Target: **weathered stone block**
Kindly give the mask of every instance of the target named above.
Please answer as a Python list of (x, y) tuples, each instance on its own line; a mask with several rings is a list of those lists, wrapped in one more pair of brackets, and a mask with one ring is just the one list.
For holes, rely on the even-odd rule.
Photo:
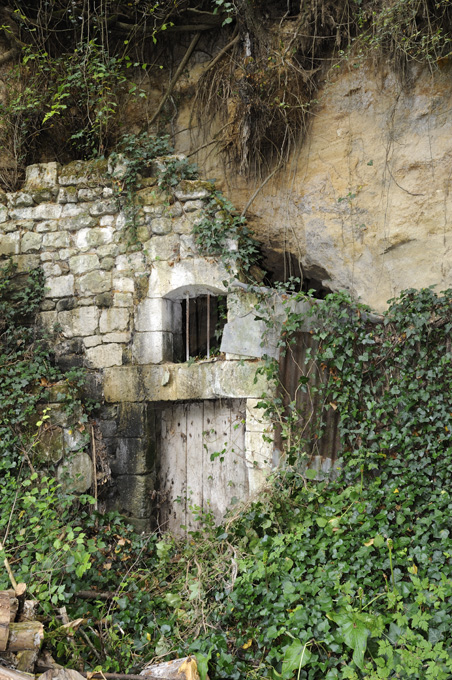
[(105, 257), (105, 258), (101, 260), (100, 267), (101, 269), (107, 271), (111, 271), (114, 267), (115, 265), (115, 261), (113, 257)]
[(113, 199), (96, 202), (92, 205), (89, 211), (93, 217), (98, 217), (106, 215), (113, 215), (117, 212), (118, 208), (118, 203)]
[(83, 274), (99, 267), (99, 260), (96, 254), (86, 254), (74, 256), (69, 259), (69, 265), (71, 269), (74, 274)]
[(116, 154), (108, 159), (108, 164), (107, 169), (108, 173), (112, 178), (120, 180), (124, 179), (128, 171), (129, 166), (130, 162), (127, 157), (122, 154)]
[(48, 331), (53, 331), (53, 329), (58, 320), (56, 311), (44, 311), (39, 314), (39, 319), (40, 325)]
[(58, 226), (58, 221), (56, 220), (44, 220), (46, 221), (41, 221), (36, 224), (36, 232), (40, 233), (47, 232), (53, 232), (57, 230)]
[(117, 428), (117, 424), (115, 420), (99, 420), (99, 428), (101, 432), (103, 439), (107, 439), (115, 437)]
[(182, 234), (189, 235), (193, 232), (193, 223), (189, 215), (184, 215), (173, 222), (173, 231), (178, 234)]
[(151, 402), (166, 401), (186, 401), (202, 399), (237, 398), (260, 398), (263, 393), (271, 393), (268, 383), (263, 374), (257, 375), (257, 370), (263, 366), (261, 362), (220, 361), (191, 364), (172, 364), (137, 366), (124, 366), (105, 370), (105, 401), (111, 403), (146, 400)]
[(11, 207), (9, 211), (9, 215), (10, 219), (19, 220), (31, 220), (35, 219), (34, 212), (35, 208), (33, 207), (17, 208)]
[(39, 251), (42, 243), (42, 235), (37, 233), (31, 232), (27, 232), (22, 236), (21, 245), (21, 252), (24, 253), (31, 251)]
[(179, 252), (180, 242), (178, 237), (173, 234), (165, 236), (155, 236), (144, 244), (144, 249), (147, 256), (148, 263), (161, 260), (162, 261), (168, 261), (173, 260), (179, 256)]
[(75, 242), (78, 248), (82, 250), (86, 248), (92, 248), (111, 243), (113, 239), (114, 231), (112, 227), (99, 227), (97, 228), (84, 228), (78, 231), (75, 237)]
[(64, 428), (63, 432), (63, 436), (65, 447), (65, 453), (78, 451), (84, 447), (87, 443), (88, 436), (75, 428)]
[(0, 256), (5, 255), (11, 255), (19, 253), (20, 241), (20, 233), (11, 233), (2, 236), (0, 240)]
[(131, 332), (110, 332), (112, 333), (107, 333), (101, 336), (102, 338), (102, 342), (107, 343), (124, 343), (126, 344), (130, 342), (132, 336)]
[(63, 206), (59, 204), (54, 204), (42, 203), (33, 209), (33, 219), (38, 220), (50, 220), (59, 219), (63, 210)]
[(127, 329), (129, 321), (129, 311), (125, 308), (115, 307), (117, 308), (105, 309), (101, 312), (99, 327), (100, 333), (109, 333), (115, 331), (123, 331)]
[(23, 192), (17, 192), (14, 199), (14, 206), (17, 208), (29, 207), (35, 205), (31, 194), (21, 191)]
[[(40, 256), (37, 254), (29, 254), (25, 255), (16, 255), (12, 256), (12, 261), (16, 264), (18, 272), (23, 272), (28, 271), (37, 267), (40, 265)], [(1, 243), (1, 237), (0, 240)]]
[(76, 336), (88, 336), (93, 334), (97, 331), (99, 316), (99, 310), (94, 306), (86, 306), (82, 307), (78, 307), (68, 311), (61, 311), (58, 316), (58, 321), (62, 328), (62, 332), (65, 337), (70, 338)]
[(92, 335), (94, 336), (89, 336), (84, 338), (84, 344), (86, 348), (94, 347), (102, 343), (102, 339), (100, 335)]
[[(199, 258), (194, 258), (183, 262), (175, 262), (173, 266), (164, 261), (154, 261), (149, 280), (149, 297), (169, 297), (173, 299), (180, 299), (184, 297), (187, 290), (193, 295), (199, 295), (209, 293), (225, 295), (226, 290), (222, 282), (231, 278), (222, 263)], [(168, 237), (153, 237), (163, 239)]]
[(201, 210), (202, 211), (204, 207), (204, 201), (200, 200), (189, 200), (184, 203), (184, 211), (187, 212), (192, 212), (197, 211), (199, 215)]
[(47, 249), (50, 248), (68, 248), (70, 244), (69, 236), (67, 232), (49, 232), (44, 234), (43, 241), (43, 247)]
[(273, 425), (265, 415), (264, 412), (266, 410), (257, 406), (263, 401), (260, 399), (249, 398), (246, 402), (246, 431), (264, 434), (270, 437), (273, 432)]
[(152, 504), (151, 500), (154, 487), (154, 475), (149, 474), (147, 475), (125, 475), (119, 476), (116, 480), (118, 495), (116, 506), (119, 512), (129, 518), (144, 519), (149, 519), (152, 514)]
[(57, 194), (57, 190), (55, 189), (49, 190), (51, 189), (43, 189), (33, 191), (31, 195), (34, 203), (39, 204), (45, 202), (52, 202)]
[(105, 344), (87, 349), (86, 353), (89, 364), (95, 368), (107, 368), (113, 366), (120, 366), (122, 363), (122, 345), (113, 343), (109, 344)]
[(57, 473), (57, 479), (61, 481), (63, 488), (80, 493), (85, 492), (92, 487), (93, 475), (93, 466), (90, 456), (85, 452), (80, 452), (58, 466)]
[(51, 428), (42, 429), (37, 438), (37, 442), (34, 448), (35, 453), (40, 461), (56, 464), (62, 459), (64, 452), (63, 432), (61, 427), (49, 427)]
[(114, 257), (118, 254), (117, 251), (117, 246), (113, 243), (109, 243), (109, 244), (98, 246), (96, 251), (99, 257), (103, 258), (104, 257)]
[(64, 187), (59, 189), (57, 198), (57, 202), (60, 204), (73, 203), (77, 203), (78, 199), (77, 194), (77, 188), (72, 186)]
[(144, 386), (142, 380), (141, 373), (138, 367), (129, 367), (119, 366), (121, 367), (107, 368), (104, 372), (104, 391), (106, 403), (112, 403), (135, 402), (143, 401), (145, 394)]
[(86, 185), (93, 183), (100, 184), (105, 181), (105, 177), (107, 172), (107, 161), (103, 159), (97, 159), (92, 161), (74, 161), (64, 166), (61, 171), (59, 177), (59, 184), (64, 186), (75, 185), (73, 186)]
[(112, 226), (114, 225), (116, 220), (116, 216), (112, 214), (109, 214), (101, 216), (99, 222), (100, 226)]
[(66, 297), (74, 295), (74, 279), (73, 275), (65, 275), (67, 276), (52, 277), (46, 280), (46, 288), (45, 297)]
[(56, 308), (58, 312), (63, 311), (67, 311), (71, 310), (76, 306), (76, 302), (74, 298), (72, 297), (67, 297), (69, 298), (64, 298), (58, 301), (56, 305)]
[(180, 257), (183, 259), (190, 257), (194, 257), (200, 254), (199, 253), (194, 237), (189, 235), (180, 235)]
[(118, 438), (116, 442), (116, 446), (114, 454), (109, 460), (111, 469), (113, 475), (144, 475), (150, 472), (155, 465), (155, 452), (147, 439), (135, 438), (130, 438)]
[(53, 162), (47, 163), (29, 165), (26, 169), (26, 177), (24, 187), (29, 190), (54, 187), (58, 182), (58, 172), (61, 167), (59, 163)]
[(165, 235), (171, 232), (172, 228), (172, 220), (166, 217), (157, 217), (151, 220), (151, 228), (154, 234), (161, 235)]
[(128, 402), (118, 404), (116, 420), (117, 424), (117, 435), (124, 438), (135, 438), (142, 437), (146, 434), (147, 420), (147, 408), (145, 404), (140, 402), (135, 403)]
[(29, 230), (33, 229), (34, 223), (33, 221), (24, 221), (13, 220), (7, 221), (2, 223), (1, 230), (3, 234), (19, 231), (20, 229)]
[(111, 291), (111, 275), (109, 272), (97, 271), (92, 271), (80, 277), (77, 283), (77, 289), (80, 294), (94, 294)]
[(105, 292), (107, 293), (102, 293), (96, 296), (96, 305), (101, 308), (108, 308), (112, 306), (113, 300), (113, 294), (110, 292)]
[(279, 355), (279, 331), (269, 331), (264, 321), (256, 320), (254, 314), (250, 314), (242, 317), (237, 317), (224, 326), (220, 350), (228, 355), (232, 354), (241, 357), (251, 357), (260, 358), (265, 355), (277, 358)]
[(182, 180), (177, 186), (175, 190), (175, 195), (178, 200), (182, 201), (203, 199), (208, 197), (215, 187), (212, 182), (200, 180)]
[(58, 251), (58, 257), (62, 260), (67, 261), (71, 257), (77, 254), (77, 250), (74, 248), (64, 248)]
[(59, 264), (52, 262), (47, 262), (42, 265), (42, 268), (46, 277), (46, 278), (53, 277), (57, 277), (62, 275), (62, 270)]
[(89, 215), (89, 213), (84, 213), (77, 216), (71, 217), (67, 217), (60, 220), (60, 227), (68, 231), (77, 231), (84, 228), (89, 228), (97, 226), (97, 220)]
[(102, 187), (94, 187), (92, 188), (85, 188), (79, 189), (77, 195), (79, 201), (84, 202), (90, 202), (95, 200), (99, 198), (102, 194)]
[(169, 332), (137, 332), (134, 336), (132, 350), (132, 355), (135, 363), (141, 364), (160, 363), (173, 360), (173, 334)]
[(136, 309), (135, 320), (135, 329), (140, 332), (153, 331), (173, 331), (173, 305), (172, 301), (162, 298), (147, 298), (139, 303)]
[(138, 205), (147, 206), (163, 206), (166, 204), (168, 205), (174, 201), (173, 196), (169, 193), (156, 187), (151, 188), (146, 188), (139, 190), (136, 194), (136, 200)]
[(86, 205), (80, 204), (72, 203), (68, 203), (62, 207), (61, 216), (63, 218), (80, 216), (81, 215), (86, 215), (88, 209)]
[(126, 293), (133, 293), (135, 289), (134, 283), (133, 279), (126, 277), (115, 277), (113, 280), (113, 288), (115, 292)]
[(131, 307), (133, 303), (133, 296), (131, 293), (115, 292), (113, 296), (113, 306), (118, 307)]

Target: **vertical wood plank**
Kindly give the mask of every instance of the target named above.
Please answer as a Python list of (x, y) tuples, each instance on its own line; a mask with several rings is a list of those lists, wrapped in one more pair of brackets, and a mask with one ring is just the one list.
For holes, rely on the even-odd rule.
[[(234, 496), (241, 499), (246, 497), (248, 486), (246, 464), (244, 455), (245, 428), (243, 423), (244, 405), (244, 400), (205, 401), (205, 430), (209, 430), (209, 435), (205, 437), (206, 448), (204, 450), (204, 472), (205, 506), (208, 500), (217, 519), (222, 519)], [(210, 460), (212, 454), (216, 454), (214, 460)]]
[(0, 592), (0, 653), (6, 650), (9, 635), (10, 613), (10, 596), (5, 592)]
[(187, 427), (186, 422), (186, 407), (183, 403), (165, 407), (162, 411), (162, 420), (160, 454), (160, 488), (162, 504), (160, 512), (162, 528), (177, 534), (181, 533), (181, 525), (186, 525), (187, 502), (186, 504), (187, 481), (186, 434)]
[[(187, 441), (187, 488), (188, 506), (197, 506), (202, 509), (205, 509), (203, 503), (203, 425), (203, 414), (204, 406), (203, 402), (187, 404), (187, 427), (186, 431)], [(195, 521), (193, 512), (187, 506), (187, 518), (186, 522), (189, 530), (193, 530), (199, 526), (199, 523)]]

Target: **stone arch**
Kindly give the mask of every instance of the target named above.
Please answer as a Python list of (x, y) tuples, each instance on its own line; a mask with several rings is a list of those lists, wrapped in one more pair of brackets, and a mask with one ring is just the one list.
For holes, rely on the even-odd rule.
[[(214, 300), (211, 309), (208, 301), (209, 313), (203, 312), (208, 320), (209, 333), (206, 328), (206, 345), (210, 347), (210, 325), (218, 316), (218, 298), (225, 298), (227, 292), (225, 281), (230, 277), (222, 263), (214, 260), (206, 260), (202, 258), (196, 258), (172, 264), (165, 262), (154, 263), (149, 279), (148, 296), (137, 305), (135, 313), (135, 330), (132, 350), (134, 363), (143, 364), (182, 361), (187, 355), (188, 342), (184, 339), (190, 314), (190, 303), (195, 308), (189, 300), (199, 300), (198, 307), (204, 309), (204, 300)], [(204, 344), (200, 341), (195, 343), (193, 349), (200, 349)]]

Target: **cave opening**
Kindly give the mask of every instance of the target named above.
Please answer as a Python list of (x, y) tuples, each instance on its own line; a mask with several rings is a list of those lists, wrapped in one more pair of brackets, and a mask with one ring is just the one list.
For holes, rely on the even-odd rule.
[(272, 288), (281, 283), (287, 283), (291, 281), (295, 292), (307, 292), (312, 291), (313, 298), (320, 299), (324, 299), (327, 295), (334, 291), (326, 283), (329, 279), (329, 275), (327, 271), (321, 267), (316, 265), (312, 266), (305, 266), (295, 254), (289, 251), (279, 251), (264, 246), (262, 249), (263, 257), (262, 267), (267, 272), (264, 282), (267, 286)]

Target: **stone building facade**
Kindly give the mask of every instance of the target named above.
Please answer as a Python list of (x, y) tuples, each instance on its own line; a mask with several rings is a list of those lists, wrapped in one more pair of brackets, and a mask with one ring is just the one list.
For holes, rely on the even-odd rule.
[[(204, 258), (198, 251), (192, 231), (212, 190), (212, 183), (195, 180), (183, 180), (171, 191), (163, 191), (154, 177), (142, 181), (145, 186), (136, 193), (137, 214), (135, 240), (129, 244), (127, 214), (118, 190), (121, 170), (101, 161), (75, 162), (63, 167), (55, 162), (28, 167), (24, 187), (16, 193), (0, 195), (0, 259), (14, 261), (21, 272), (41, 266), (47, 283), (39, 322), (53, 334), (56, 358), (63, 367), (85, 366), (89, 391), (101, 405), (97, 422), (113, 477), (108, 503), (129, 517), (140, 531), (156, 525), (175, 531), (195, 525), (197, 514), (209, 510), (219, 519), (233, 500), (243, 500), (258, 489), (272, 463), (273, 449), (271, 428), (258, 405), (262, 393), (269, 389), (263, 378), (255, 375), (264, 351), (261, 345), (263, 328), (254, 317), (252, 297), (238, 287), (232, 295), (225, 285), (232, 275), (220, 258)], [(70, 464), (77, 490), (88, 490), (92, 483), (92, 459), (76, 429), (55, 419), (50, 421), (54, 444), (50, 460), (62, 469)], [(221, 319), (220, 300), (225, 307), (226, 318)], [(208, 351), (217, 342), (217, 356)]]

